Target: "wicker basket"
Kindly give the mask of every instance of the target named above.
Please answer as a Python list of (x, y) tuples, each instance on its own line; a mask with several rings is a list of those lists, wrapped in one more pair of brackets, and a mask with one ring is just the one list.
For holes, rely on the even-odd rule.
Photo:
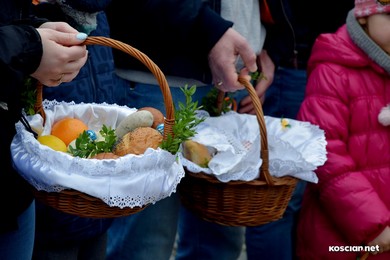
[[(148, 206), (129, 208), (131, 207), (122, 208), (116, 207), (111, 207), (98, 198), (93, 197), (84, 193), (71, 189), (64, 190), (60, 192), (53, 192), (39, 191), (33, 187), (33, 192), (37, 200), (58, 210), (71, 214), (83, 217), (96, 218), (108, 218), (126, 216), (139, 212)], [(139, 60), (141, 62), (152, 72), (158, 82), (163, 95), (166, 112), (166, 117), (164, 123), (164, 139), (173, 132), (172, 127), (174, 123), (174, 107), (169, 86), (164, 75), (157, 65), (144, 54), (138, 50), (122, 42), (108, 38), (102, 37), (88, 37), (83, 44), (90, 45), (96, 44), (115, 48), (124, 52)], [(37, 90), (37, 99), (35, 107), (35, 111), (41, 114), (45, 121), (45, 112), (42, 103), (42, 85), (38, 83)]]
[(260, 101), (253, 87), (249, 81), (243, 78), (239, 78), (239, 82), (245, 86), (251, 98), (256, 111), (256, 116), (260, 127), (261, 143), (261, 147), (260, 156), (263, 161), (260, 171), (260, 178), (252, 181), (231, 181), (226, 183), (218, 181), (214, 176), (203, 173), (193, 173), (186, 170), (186, 175), (181, 181), (178, 187), (181, 200), (183, 205), (201, 218), (205, 220), (224, 225), (231, 226), (255, 226), (265, 224), (280, 219), (285, 211), (297, 183), (297, 179), (289, 176), (278, 178), (271, 176), (269, 172), (269, 160), (267, 134), (263, 113)]

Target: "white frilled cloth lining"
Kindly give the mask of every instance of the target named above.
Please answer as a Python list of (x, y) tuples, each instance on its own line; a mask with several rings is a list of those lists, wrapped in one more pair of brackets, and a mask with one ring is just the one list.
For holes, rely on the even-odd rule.
[[(256, 116), (245, 114), (239, 114), (235, 112), (229, 112), (217, 117), (212, 117), (208, 116), (207, 112), (201, 111), (199, 114), (207, 119), (196, 128), (197, 134), (191, 139), (206, 146), (213, 155), (211, 160), (208, 165), (208, 168), (202, 168), (183, 157), (183, 154), (178, 154), (183, 164), (189, 171), (196, 173), (202, 172), (213, 175), (222, 182), (226, 182), (234, 180), (250, 181), (259, 178), (259, 171), (262, 161), (260, 158), (260, 138), (259, 125)], [(326, 153), (326, 143), (324, 131), (317, 126), (309, 123), (291, 119), (287, 119), (290, 127), (282, 127), (281, 118), (277, 118), (264, 116), (267, 133), (269, 156), (269, 170), (271, 175), (276, 177), (291, 176), (310, 182), (317, 183), (318, 179), (314, 171), (320, 166), (324, 164), (327, 158)]]
[[(40, 144), (21, 122), (16, 123), (16, 133), (11, 145), (12, 158), (19, 173), (32, 185), (37, 189), (49, 192), (58, 192), (65, 189), (73, 189), (101, 199), (110, 206), (129, 207), (143, 206), (150, 203), (154, 203), (171, 195), (184, 175), (184, 170), (180, 160), (177, 156), (159, 148), (155, 150), (150, 148), (142, 155), (134, 155), (130, 154), (116, 159), (107, 159), (103, 160), (79, 158), (63, 152), (57, 152), (46, 146)], [(44, 100), (43, 104), (46, 116), (46, 122), (43, 127), (43, 120), (40, 115), (28, 116), (27, 119), (34, 130), (43, 135), (50, 134), (53, 122), (67, 116), (82, 119), (90, 129), (98, 132), (104, 124), (115, 129), (119, 122), (138, 109), (109, 104), (79, 104)]]

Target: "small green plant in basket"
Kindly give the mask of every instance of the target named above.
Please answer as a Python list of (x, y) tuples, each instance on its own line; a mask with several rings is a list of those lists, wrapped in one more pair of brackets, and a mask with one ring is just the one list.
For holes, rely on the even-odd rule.
[[(219, 97), (221, 94), (218, 88), (212, 88), (202, 100), (202, 106), (204, 110), (208, 112), (211, 116), (218, 116), (224, 113), (231, 111), (236, 111), (237, 109), (237, 103), (235, 99), (234, 98), (234, 93), (229, 92), (227, 93), (223, 93), (223, 98)], [(256, 81), (261, 79), (265, 79), (265, 77), (261, 72), (257, 71), (256, 72), (250, 73), (251, 79), (252, 81)], [(220, 108), (218, 105), (218, 98), (221, 98), (220, 103), (221, 101)]]
[(102, 138), (97, 138), (93, 133), (88, 131), (84, 131), (75, 141), (74, 146), (69, 144), (69, 153), (75, 156), (83, 158), (89, 158), (94, 156), (100, 153), (108, 153), (112, 152), (113, 147), (116, 141), (116, 137), (115, 132), (112, 128), (103, 125), (101, 130), (99, 132)]
[(220, 111), (218, 107), (217, 106), (217, 101), (219, 93), (219, 90), (216, 88), (212, 88), (202, 100), (202, 108), (210, 114), (210, 116), (218, 116), (222, 114), (220, 113), (224, 113), (232, 110), (236, 106), (235, 101), (233, 98), (233, 94), (231, 93), (226, 93), (222, 100), (222, 106)]
[(201, 109), (203, 107), (198, 105), (198, 101), (193, 101), (192, 97), (196, 91), (196, 86), (188, 87), (188, 84), (182, 88), (180, 88), (185, 96), (185, 105), (181, 102), (178, 103), (179, 108), (175, 110), (175, 123), (172, 128), (173, 132), (173, 136), (169, 134), (160, 146), (163, 149), (168, 151), (173, 154), (175, 154), (179, 151), (180, 144), (187, 140), (188, 140), (196, 134), (195, 127), (205, 120), (201, 118), (196, 115), (196, 111)]

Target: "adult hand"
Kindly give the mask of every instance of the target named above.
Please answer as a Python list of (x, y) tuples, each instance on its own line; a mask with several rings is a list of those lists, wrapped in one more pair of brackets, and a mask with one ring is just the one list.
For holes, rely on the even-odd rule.
[[(368, 243), (369, 246), (374, 246), (379, 245), (379, 252), (377, 253), (387, 252), (385, 251), (390, 251), (390, 227), (387, 226), (375, 239)], [(377, 254), (375, 253), (374, 253), (372, 254)]]
[[(263, 50), (257, 58), (258, 63), (262, 74), (257, 81), (255, 88), (256, 92), (262, 103), (264, 103), (265, 93), (268, 88), (272, 83), (274, 78), (275, 66), (273, 62), (269, 56), (266, 50)], [(252, 100), (250, 96), (247, 96), (241, 100), (238, 112), (241, 113), (255, 114), (255, 111)]]
[(232, 28), (229, 28), (211, 50), (208, 58), (210, 67), (212, 74), (212, 79), (217, 88), (226, 92), (233, 92), (239, 89), (245, 88), (238, 81), (238, 75), (236, 67), (236, 61), (240, 55), (247, 69), (240, 73), (246, 72), (246, 74), (257, 71), (256, 55), (245, 38)]
[(57, 86), (63, 82), (68, 82), (74, 79), (77, 75), (87, 59), (87, 54), (86, 45), (81, 45), (88, 35), (80, 33), (66, 23), (62, 22), (47, 22), (37, 29), (42, 41), (43, 53), (40, 64), (35, 72), (30, 75), (46, 86)]

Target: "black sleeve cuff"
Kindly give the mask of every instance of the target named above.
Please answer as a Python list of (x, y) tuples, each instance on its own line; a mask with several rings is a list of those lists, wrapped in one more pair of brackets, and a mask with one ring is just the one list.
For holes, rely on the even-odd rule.
[(6, 30), (6, 39), (0, 42), (2, 49), (8, 51), (1, 54), (2, 60), (11, 70), (19, 72), (26, 76), (34, 72), (38, 67), (40, 63), (42, 56), (43, 52), (41, 38), (39, 34), (35, 28), (31, 26), (27, 25), (12, 25), (1, 28)]
[(208, 6), (204, 6), (201, 11), (199, 17), (198, 24), (199, 28), (198, 32), (200, 33), (199, 37), (205, 40), (203, 44), (206, 50), (210, 51), (222, 36), (229, 28), (233, 26), (233, 22), (223, 19), (219, 14), (212, 10)]

